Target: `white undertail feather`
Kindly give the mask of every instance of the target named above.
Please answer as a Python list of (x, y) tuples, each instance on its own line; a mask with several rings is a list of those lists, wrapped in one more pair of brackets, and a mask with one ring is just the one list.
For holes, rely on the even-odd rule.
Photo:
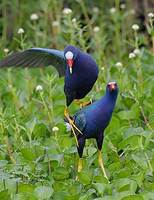
[(71, 131), (71, 125), (67, 122), (64, 123), (66, 127), (66, 130), (67, 132)]

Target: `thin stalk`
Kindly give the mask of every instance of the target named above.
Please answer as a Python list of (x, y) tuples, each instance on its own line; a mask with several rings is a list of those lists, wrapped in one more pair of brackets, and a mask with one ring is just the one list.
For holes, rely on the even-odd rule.
[(53, 117), (50, 111), (50, 110), (47, 105), (45, 101), (43, 96), (43, 92), (40, 92), (40, 96), (44, 107), (47, 112), (49, 120), (51, 123), (53, 121)]

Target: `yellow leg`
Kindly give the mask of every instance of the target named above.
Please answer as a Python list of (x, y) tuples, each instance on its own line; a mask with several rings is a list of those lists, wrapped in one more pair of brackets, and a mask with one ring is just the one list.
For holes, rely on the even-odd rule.
[(80, 107), (80, 108), (84, 108), (83, 107), (88, 105), (92, 103), (92, 102), (91, 98), (89, 101), (85, 102), (81, 102), (80, 100), (76, 99), (74, 100), (75, 102), (76, 103), (81, 106)]
[(83, 166), (82, 165), (82, 158), (79, 158), (78, 165), (78, 170), (77, 168), (78, 172), (81, 172)]
[(98, 150), (98, 161), (102, 171), (104, 175), (104, 176), (108, 181), (109, 182), (108, 178), (106, 174), (103, 162), (102, 155), (100, 150)]
[[(82, 158), (79, 158), (77, 171), (78, 173), (81, 172), (82, 168), (83, 168), (82, 163)], [(78, 175), (76, 176), (76, 180), (79, 180)]]
[(75, 125), (73, 120), (70, 118), (69, 113), (67, 108), (65, 108), (64, 113), (65, 118), (66, 117), (68, 121), (71, 126), (71, 128), (75, 138), (77, 146), (79, 146), (78, 143), (77, 136), (76, 138), (75, 130), (73, 129), (75, 129), (81, 134), (83, 133), (78, 129), (79, 128), (75, 126), (77, 125)]

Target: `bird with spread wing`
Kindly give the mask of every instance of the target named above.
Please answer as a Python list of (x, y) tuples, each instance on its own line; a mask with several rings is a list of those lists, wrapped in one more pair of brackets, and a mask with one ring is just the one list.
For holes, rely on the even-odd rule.
[[(51, 65), (56, 68), (60, 77), (64, 75), (64, 90), (66, 98), (66, 107), (64, 113), (65, 117), (68, 119), (70, 124), (71, 124), (74, 135), (77, 143), (77, 139), (75, 133), (75, 129), (82, 133), (75, 125), (73, 121), (69, 116), (68, 107), (74, 100), (78, 100), (84, 98), (91, 90), (97, 79), (99, 71), (96, 63), (92, 57), (88, 54), (83, 52), (79, 49), (72, 45), (68, 45), (63, 51), (53, 49), (39, 48), (33, 48), (25, 50), (21, 52), (14, 53), (8, 56), (0, 61), (0, 68), (7, 67), (24, 67), (28, 68), (35, 67), (43, 67)], [(87, 105), (89, 102), (87, 103), (83, 103), (83, 105)]]

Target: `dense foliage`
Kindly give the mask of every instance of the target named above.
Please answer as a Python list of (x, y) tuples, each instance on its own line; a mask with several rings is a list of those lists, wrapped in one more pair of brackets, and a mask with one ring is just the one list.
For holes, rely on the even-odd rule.
[[(109, 184), (103, 176), (97, 162), (97, 148), (94, 140), (88, 140), (84, 152), (84, 169), (79, 175), (79, 181), (76, 181), (78, 157), (74, 137), (66, 130), (63, 120), (63, 112), (65, 104), (63, 89), (63, 78), (59, 79), (55, 70), (50, 67), (38, 69), (1, 69), (0, 74), (0, 199), (27, 200), (45, 199), (68, 200), (148, 200), (154, 199), (154, 111), (154, 53), (154, 30), (152, 13), (147, 16), (146, 25), (136, 20), (134, 11), (126, 4), (119, 5), (119, 1), (84, 1), (80, 0), (72, 1), (48, 0), (44, 1), (40, 0), (33, 1), (1, 0), (0, 21), (1, 47), (0, 52), (1, 58), (12, 52), (33, 47), (42, 47), (62, 49), (68, 44), (75, 45), (92, 54), (99, 66), (100, 70), (99, 78), (93, 89), (85, 99), (93, 98), (97, 99), (104, 95), (106, 83), (110, 80), (117, 80), (120, 89), (118, 100), (111, 123), (106, 131), (102, 153), (107, 173), (111, 183)], [(76, 105), (71, 105), (70, 110), (72, 114), (80, 107)], [(145, 30), (141, 30), (140, 26), (145, 26)], [(63, 8), (68, 6), (71, 10)]]

